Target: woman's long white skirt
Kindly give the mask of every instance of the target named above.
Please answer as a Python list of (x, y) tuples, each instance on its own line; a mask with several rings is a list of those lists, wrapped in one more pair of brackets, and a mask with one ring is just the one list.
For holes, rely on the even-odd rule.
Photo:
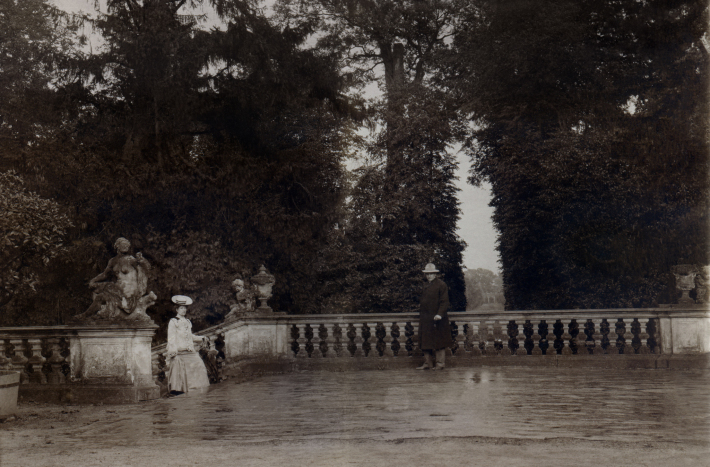
[(186, 393), (190, 390), (209, 386), (209, 381), (207, 371), (200, 355), (196, 352), (180, 351), (175, 357), (171, 359), (168, 375), (168, 390), (173, 391)]

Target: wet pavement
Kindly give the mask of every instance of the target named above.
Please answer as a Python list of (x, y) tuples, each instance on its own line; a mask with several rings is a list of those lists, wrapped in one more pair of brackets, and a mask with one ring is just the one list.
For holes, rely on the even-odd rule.
[(531, 463), (570, 462), (576, 465), (677, 465), (710, 466), (710, 371), (508, 368), (453, 368), (438, 372), (409, 370), (293, 373), (263, 377), (239, 384), (230, 381), (210, 387), (206, 392), (128, 406), (75, 408), (79, 414), (33, 424), (31, 419), (0, 425), (0, 465), (192, 465), (215, 462), (227, 465), (384, 465), (406, 463), (413, 465), (521, 465)]

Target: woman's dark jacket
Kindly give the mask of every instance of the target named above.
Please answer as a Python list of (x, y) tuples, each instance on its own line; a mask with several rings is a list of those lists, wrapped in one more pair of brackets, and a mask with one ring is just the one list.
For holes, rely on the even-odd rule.
[[(420, 303), (420, 315), (419, 324), (420, 346), (421, 350), (439, 350), (453, 345), (450, 326), (447, 312), (449, 305), (448, 288), (444, 282), (437, 278), (432, 281), (425, 283)], [(438, 314), (443, 318), (438, 321), (434, 321), (434, 316)]]

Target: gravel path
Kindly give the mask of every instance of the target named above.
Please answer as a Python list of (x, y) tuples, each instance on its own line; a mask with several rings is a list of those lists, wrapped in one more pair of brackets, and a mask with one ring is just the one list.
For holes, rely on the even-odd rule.
[(442, 466), (461, 465), (511, 466), (522, 465), (569, 465), (582, 466), (627, 465), (710, 466), (710, 371), (626, 370), (539, 368), (452, 368), (439, 373), (410, 370), (366, 371), (340, 373), (308, 372), (269, 376), (238, 384), (227, 381), (204, 392), (126, 406), (70, 406), (22, 405), (15, 418), (0, 425), (0, 466), (170, 465), (176, 466), (205, 464), (252, 466), (291, 465), (319, 466), (382, 465)]

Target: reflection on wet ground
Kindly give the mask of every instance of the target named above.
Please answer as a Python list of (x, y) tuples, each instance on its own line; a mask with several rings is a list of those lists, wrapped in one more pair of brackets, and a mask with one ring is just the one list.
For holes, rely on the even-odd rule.
[(139, 446), (167, 448), (172, 443), (187, 443), (206, 440), (241, 443), (326, 439), (357, 440), (386, 440), (440, 436), (445, 437), (572, 438), (621, 441), (673, 441), (702, 445), (710, 442), (710, 371), (679, 371), (530, 368), (454, 368), (439, 372), (424, 372), (412, 370), (366, 371), (343, 373), (312, 372), (267, 376), (241, 384), (227, 382), (213, 386), (206, 393), (184, 395), (121, 411), (122, 417), (99, 421), (53, 434), (69, 445), (102, 447)]

